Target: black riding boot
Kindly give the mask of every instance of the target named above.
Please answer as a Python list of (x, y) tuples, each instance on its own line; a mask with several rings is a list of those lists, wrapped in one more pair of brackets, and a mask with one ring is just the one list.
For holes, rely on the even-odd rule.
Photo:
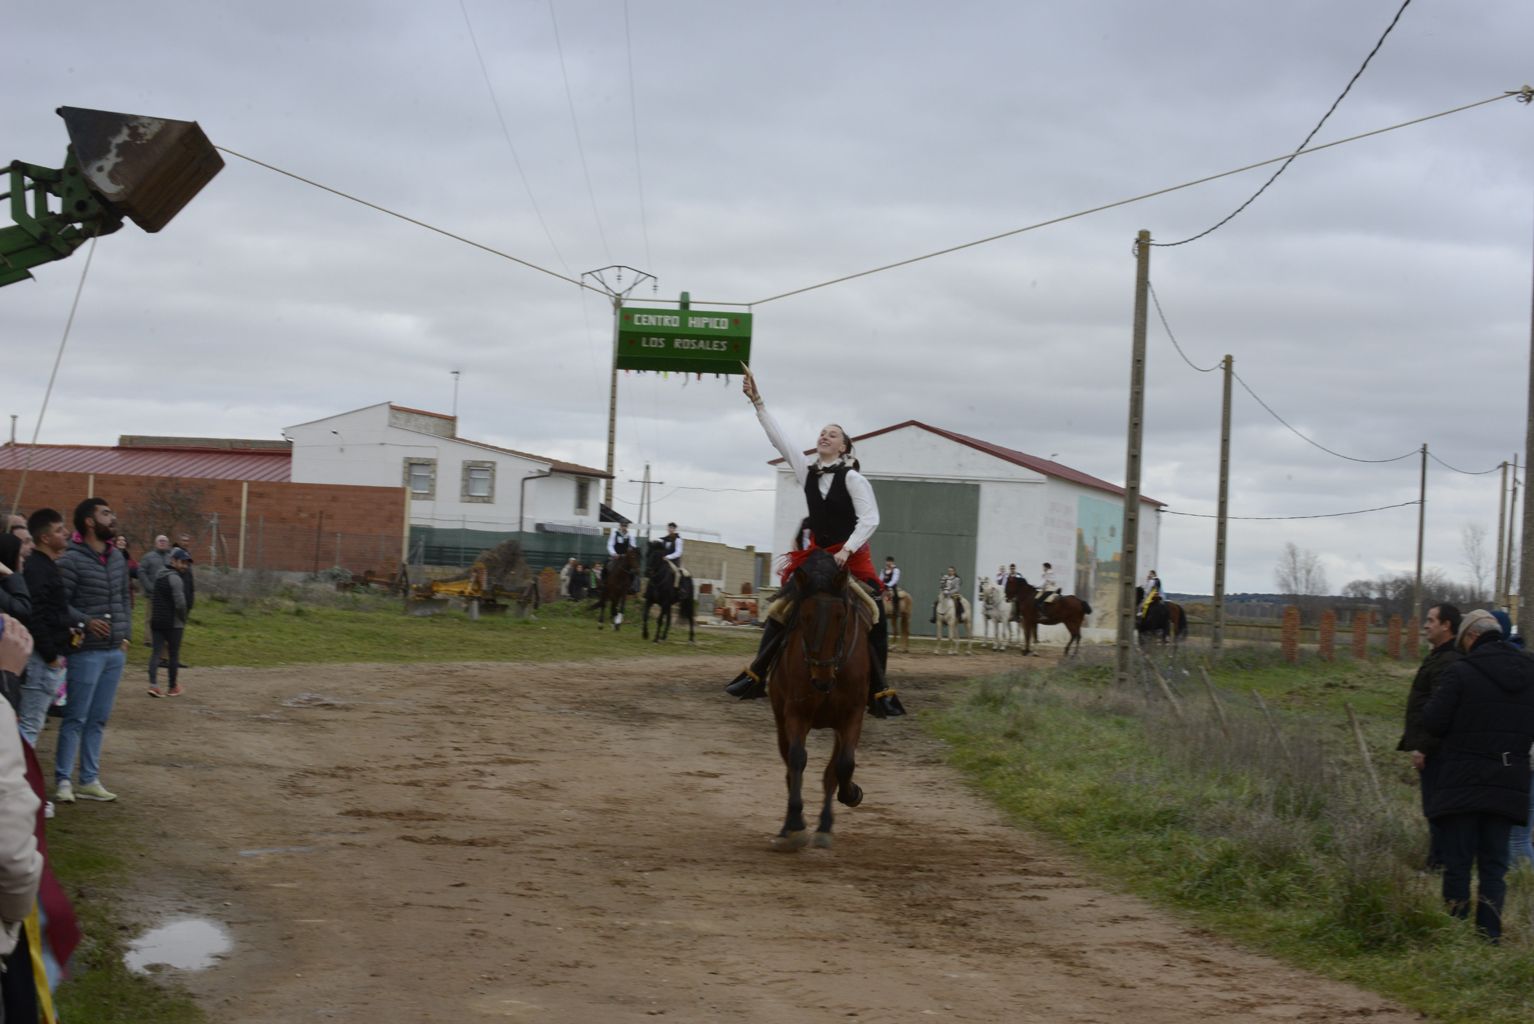
[(727, 694), (743, 700), (756, 699), (766, 696), (766, 679), (787, 628), (774, 618), (768, 617), (757, 654), (751, 665), (725, 687)]
[(868, 711), (878, 718), (899, 717), (906, 713), (894, 689), (885, 687), (888, 647), (888, 637), (887, 620), (881, 604), (879, 621), (869, 633), (869, 640), (871, 648), (869, 698)]

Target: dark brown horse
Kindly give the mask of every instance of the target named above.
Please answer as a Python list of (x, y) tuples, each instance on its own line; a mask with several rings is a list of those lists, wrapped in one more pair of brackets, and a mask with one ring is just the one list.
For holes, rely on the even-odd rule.
[(1175, 647), (1187, 635), (1188, 625), (1184, 610), (1180, 604), (1163, 599), (1158, 591), (1142, 615), (1140, 610), (1144, 605), (1144, 587), (1136, 587), (1136, 627), (1142, 646), (1150, 634), (1159, 634), (1162, 645), (1171, 642)]
[[(868, 636), (872, 623), (866, 605), (848, 591), (848, 571), (837, 567), (832, 556), (816, 550), (793, 575), (800, 601), (786, 632), (779, 657), (769, 673), (769, 693), (776, 722), (780, 754), (787, 769), (788, 808), (783, 827), (771, 844), (775, 851), (794, 852), (813, 842), (817, 848), (832, 846), (832, 796), (848, 807), (856, 807), (863, 799), (862, 789), (852, 782), (856, 751), (867, 706), (872, 653)], [(834, 747), (823, 777), (824, 799), (813, 841), (806, 829), (802, 784), (807, 761), (806, 739), (811, 729), (834, 730)]]
[(1038, 625), (1065, 625), (1071, 637), (1063, 650), (1063, 655), (1069, 655), (1080, 646), (1082, 621), (1092, 610), (1088, 602), (1076, 596), (1060, 594), (1051, 602), (1040, 602), (1037, 598), (1038, 590), (1020, 576), (1008, 579), (1006, 586), (1006, 597), (1015, 603), (1017, 621), (1021, 623), (1025, 646), (1024, 655), (1032, 654), (1032, 644), (1037, 643), (1037, 629)]
[(599, 629), (604, 626), (607, 615), (611, 613), (612, 625), (615, 631), (622, 625), (623, 611), (639, 566), (637, 549), (631, 547), (627, 552), (611, 561), (603, 575), (597, 595), (598, 623)]
[(690, 575), (682, 573), (679, 585), (671, 563), (664, 559), (665, 547), (661, 540), (652, 540), (649, 544), (647, 582), (644, 593), (642, 613), (642, 637), (650, 640), (649, 623), (651, 606), (657, 607), (654, 642), (658, 644), (669, 637), (674, 607), (688, 626), (688, 643), (695, 643), (695, 615), (694, 582)]

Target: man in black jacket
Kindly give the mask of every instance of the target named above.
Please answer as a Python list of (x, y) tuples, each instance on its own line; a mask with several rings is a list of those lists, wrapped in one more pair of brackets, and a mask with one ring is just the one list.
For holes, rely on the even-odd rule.
[(36, 548), (24, 567), (24, 575), (33, 599), (33, 609), (29, 625), (35, 644), (22, 689), (18, 717), (21, 733), (34, 747), (45, 724), (47, 712), (63, 684), (66, 673), (65, 659), (70, 649), (70, 624), (64, 587), (56, 563), (67, 547), (68, 539), (62, 515), (52, 508), (36, 510), (27, 520)]
[[(1436, 690), (1442, 671), (1461, 657), (1454, 643), (1461, 623), (1461, 612), (1453, 604), (1440, 604), (1428, 609), (1423, 629), (1431, 649), (1413, 679), (1406, 707), (1404, 731), (1396, 749), (1410, 752), (1412, 765), (1418, 771), (1423, 811), (1427, 815), (1430, 797), (1441, 767), (1441, 759), (1436, 755), (1440, 745), (1438, 738), (1428, 733), (1422, 726), (1422, 714)], [(1440, 870), (1442, 866), (1440, 827), (1429, 817), (1429, 849), (1425, 866), (1430, 870)]]
[(1424, 710), (1422, 723), (1427, 732), (1441, 738), (1441, 769), (1428, 805), (1428, 815), (1440, 823), (1444, 872), (1442, 890), (1447, 907), (1456, 917), (1469, 917), (1471, 868), (1474, 864), (1479, 890), (1474, 913), (1478, 931), (1493, 943), (1499, 942), (1511, 827), (1529, 821), (1530, 751), (1534, 743), (1534, 660), (1502, 640), (1501, 630), (1491, 613), (1477, 610), (1464, 615), (1457, 643), (1464, 656), (1441, 673), (1438, 689)]

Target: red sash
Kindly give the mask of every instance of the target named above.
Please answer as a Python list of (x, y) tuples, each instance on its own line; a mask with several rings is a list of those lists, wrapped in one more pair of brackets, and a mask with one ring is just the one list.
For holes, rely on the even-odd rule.
[[(852, 576), (875, 587), (876, 593), (882, 592), (884, 587), (875, 570), (868, 546), (864, 545), (850, 556), (846, 564), (846, 568)], [(785, 554), (785, 567), (780, 573), (780, 584), (785, 584), (796, 569), (816, 550), (823, 550), (833, 555), (842, 549), (842, 545), (838, 544), (823, 548), (816, 546), (790, 551)]]

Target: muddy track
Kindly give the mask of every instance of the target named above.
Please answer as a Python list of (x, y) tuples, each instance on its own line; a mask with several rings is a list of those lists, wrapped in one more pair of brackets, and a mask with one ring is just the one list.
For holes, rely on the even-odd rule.
[[(147, 926), (168, 913), (201, 912), (229, 922), (237, 946), (225, 962), (182, 978), (219, 1023), (645, 1020), (801, 1022), (806, 1020), (1048, 1022), (1420, 1021), (1377, 997), (1241, 951), (1091, 879), (1057, 847), (1010, 827), (966, 788), (911, 720), (868, 724), (856, 776), (868, 795), (859, 809), (838, 808), (835, 849), (769, 853), (785, 800), (768, 705), (724, 700), (718, 688), (736, 667), (732, 659), (683, 658), (552, 665), (343, 666), (189, 672), (187, 697), (153, 702), (125, 685), (109, 735), (103, 774), (122, 802), (64, 808), (62, 814), (120, 813), (139, 823), (148, 848), (128, 906)], [(1014, 660), (896, 656), (891, 672), (913, 710), (933, 707), (952, 678)], [(810, 772), (817, 777), (829, 744), (814, 742)]]

